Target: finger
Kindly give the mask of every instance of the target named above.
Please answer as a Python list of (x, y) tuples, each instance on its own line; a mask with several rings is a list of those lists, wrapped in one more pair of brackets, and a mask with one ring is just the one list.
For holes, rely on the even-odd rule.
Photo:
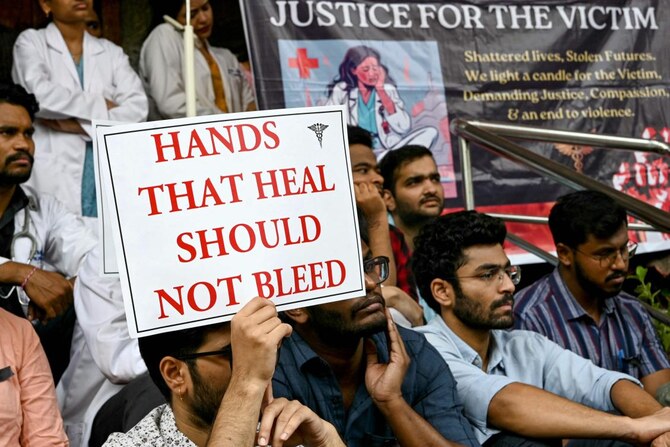
[(375, 343), (371, 339), (367, 338), (369, 339), (365, 339), (364, 346), (365, 347), (366, 361), (367, 365), (373, 365), (378, 363), (377, 349)]
[(263, 446), (267, 445), (272, 435), (272, 429), (275, 424), (275, 420), (278, 414), (280, 414), (283, 408), (288, 402), (285, 398), (280, 398), (275, 400), (274, 400), (263, 409), (261, 413), (261, 418), (258, 435), (258, 442), (259, 446)]
[(406, 349), (400, 335), (396, 325), (392, 318), (389, 310), (387, 308), (386, 312), (387, 316), (388, 332), (388, 338), (390, 345), (390, 354), (395, 352), (401, 354), (402, 356), (406, 356)]
[(263, 396), (262, 405), (261, 409), (262, 408), (263, 408), (270, 404), (274, 400), (273, 395), (272, 383), (270, 381), (267, 386)]
[(278, 349), (283, 339), (290, 336), (293, 330), (292, 326), (286, 323), (281, 323), (267, 334), (268, 338), (273, 342), (274, 342)]
[(255, 297), (243, 306), (241, 310), (236, 314), (244, 317), (248, 316), (252, 314), (259, 309), (263, 307), (270, 306), (274, 307), (274, 303), (272, 301), (259, 297)]
[(280, 447), (293, 435), (297, 428), (301, 425), (308, 415), (309, 410), (297, 401), (289, 401), (282, 411), (279, 415), (275, 424), (272, 441), (272, 447)]

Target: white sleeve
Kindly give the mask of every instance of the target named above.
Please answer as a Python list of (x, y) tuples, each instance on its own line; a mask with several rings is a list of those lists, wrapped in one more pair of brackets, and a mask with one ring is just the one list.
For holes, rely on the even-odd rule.
[(81, 270), (74, 289), (74, 302), (78, 320), (95, 363), (105, 376), (113, 383), (126, 383), (146, 371), (146, 367), (141, 357), (136, 339), (131, 339), (128, 331), (120, 283), (118, 277), (108, 276), (102, 276), (98, 274), (98, 264), (100, 260), (100, 251), (97, 246), (87, 258)]
[(101, 93), (92, 93), (76, 89), (71, 89), (53, 80), (52, 71), (54, 67), (49, 66), (47, 62), (47, 49), (44, 40), (44, 34), (37, 30), (29, 29), (20, 34), (14, 45), (12, 75), (13, 80), (35, 95), (39, 103), (40, 110), (37, 114), (41, 117), (51, 119), (62, 119), (74, 117), (78, 119), (89, 120), (93, 117), (107, 118), (107, 109), (105, 99)]

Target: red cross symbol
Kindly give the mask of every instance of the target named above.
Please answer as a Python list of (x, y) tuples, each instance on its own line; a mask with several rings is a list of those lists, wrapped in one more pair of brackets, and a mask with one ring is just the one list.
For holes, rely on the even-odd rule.
[(298, 48), (297, 51), (297, 58), (289, 58), (289, 68), (299, 68), (299, 75), (301, 79), (308, 79), (310, 76), (310, 69), (314, 69), (319, 67), (319, 63), (317, 58), (307, 58), (307, 48)]

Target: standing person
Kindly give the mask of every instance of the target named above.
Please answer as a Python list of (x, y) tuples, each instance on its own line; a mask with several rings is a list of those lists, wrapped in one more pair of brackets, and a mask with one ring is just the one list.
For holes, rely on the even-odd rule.
[(479, 440), (486, 447), (538, 446), (559, 445), (562, 439), (573, 439), (567, 446), (622, 446), (624, 442), (643, 445), (670, 446), (670, 409), (664, 408), (643, 390), (633, 377), (601, 368), (570, 351), (564, 349), (537, 333), (521, 330), (508, 331), (513, 325), (513, 291), (520, 278), (520, 268), (511, 264), (503, 248), (506, 230), (503, 220), (473, 211), (463, 211), (442, 216), (424, 227), (417, 238), (412, 264), (422, 294), (440, 315), (419, 329), (441, 354), (454, 374), (460, 395), (464, 401), (466, 415), (474, 426)]
[(410, 114), (404, 108), (404, 103), (399, 94), (395, 83), (389, 74), (386, 66), (382, 64), (379, 52), (369, 46), (359, 45), (348, 49), (338, 69), (338, 75), (328, 87), (328, 97), (327, 104), (339, 104), (348, 106), (349, 125), (361, 127), (372, 134), (374, 147), (386, 151), (410, 144), (417, 144), (430, 147), (437, 136), (436, 128), (426, 127), (412, 130)]
[[(208, 0), (192, 0), (191, 5), (191, 24), (194, 28), (195, 40), (195, 75), (196, 111), (197, 115), (203, 115), (256, 110), (256, 106), (253, 91), (247, 80), (237, 59), (232, 52), (224, 48), (210, 46), (207, 40), (211, 35), (214, 25), (213, 20), (212, 7)], [(150, 119), (162, 119), (184, 117), (186, 112), (185, 88), (183, 78), (184, 56), (183, 33), (170, 23), (162, 23), (155, 27), (143, 44), (140, 56), (140, 73), (146, 90), (149, 96), (151, 108)], [(161, 0), (155, 3), (155, 9), (164, 13), (156, 16), (168, 15), (181, 24), (186, 25), (186, 6), (184, 0)]]
[(540, 333), (562, 346), (590, 360), (600, 367), (625, 373), (640, 379), (646, 391), (655, 397), (661, 387), (670, 381), (670, 364), (649, 316), (639, 301), (621, 289), (628, 273), (629, 261), (635, 252), (636, 244), (628, 240), (627, 212), (612, 199), (601, 193), (593, 191), (579, 191), (560, 197), (550, 211), (549, 223), (560, 264), (553, 272), (517, 293), (515, 297), (515, 327)]
[(31, 183), (38, 191), (53, 194), (72, 211), (86, 217), (97, 217), (97, 211), (92, 148), (93, 130), (91, 120), (98, 119), (126, 122), (140, 122), (147, 118), (148, 103), (139, 78), (129, 64), (128, 59), (121, 48), (104, 39), (99, 39), (86, 32), (86, 22), (90, 9), (90, 0), (39, 0), (40, 7), (51, 22), (45, 29), (27, 29), (18, 38), (14, 46), (12, 74), (14, 81), (36, 96), (40, 106), (36, 127), (35, 140), (39, 148)]
[(0, 444), (4, 446), (69, 446), (56, 401), (53, 381), (47, 360), (38, 338), (30, 324), (26, 321), (0, 309), (0, 325), (2, 336), (0, 340), (0, 411)]

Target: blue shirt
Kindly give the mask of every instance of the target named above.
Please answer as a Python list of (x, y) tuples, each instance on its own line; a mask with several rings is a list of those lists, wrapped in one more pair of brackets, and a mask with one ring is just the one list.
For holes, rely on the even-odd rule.
[[(313, 410), (322, 418), (333, 424), (349, 447), (377, 447), (393, 445), (397, 442), (386, 419), (374, 404), (363, 382), (358, 388), (349, 411), (345, 411), (343, 398), (336, 378), (329, 365), (317, 355), (300, 335), (295, 331), (288, 339), (284, 340), (273, 380), (274, 396), (299, 401)], [(403, 397), (409, 405), (447, 439), (469, 446), (479, 445), (467, 420), (463, 414), (463, 407), (457, 393), (453, 376), (443, 360), (422, 335), (406, 329), (398, 327), (411, 361), (402, 386)], [(383, 331), (371, 337), (376, 345), (380, 361), (388, 362), (388, 347)]]
[(463, 399), (466, 416), (474, 426), (478, 441), (483, 442), (500, 431), (487, 425), (487, 415), (490, 402), (501, 389), (513, 382), (519, 382), (537, 387), (590, 407), (605, 411), (616, 410), (610, 398), (611, 387), (619, 380), (626, 379), (639, 384), (637, 380), (629, 376), (599, 368), (589, 361), (559, 346), (537, 333), (519, 330), (510, 331), (492, 330), (487, 371), (482, 370), (483, 362), (481, 357), (446, 325), (443, 319), (438, 317), (426, 325), (415, 329), (424, 333), (429, 342), (434, 346), (446, 361), (457, 382), (458, 393)]
[(622, 292), (618, 295), (604, 300), (602, 315), (599, 324), (587, 313), (570, 292), (557, 269), (551, 274), (546, 276), (515, 295), (515, 327), (540, 333), (562, 346), (590, 360), (598, 366), (632, 375), (638, 379), (663, 369), (670, 368), (670, 363), (657, 335), (649, 316), (636, 298)]

